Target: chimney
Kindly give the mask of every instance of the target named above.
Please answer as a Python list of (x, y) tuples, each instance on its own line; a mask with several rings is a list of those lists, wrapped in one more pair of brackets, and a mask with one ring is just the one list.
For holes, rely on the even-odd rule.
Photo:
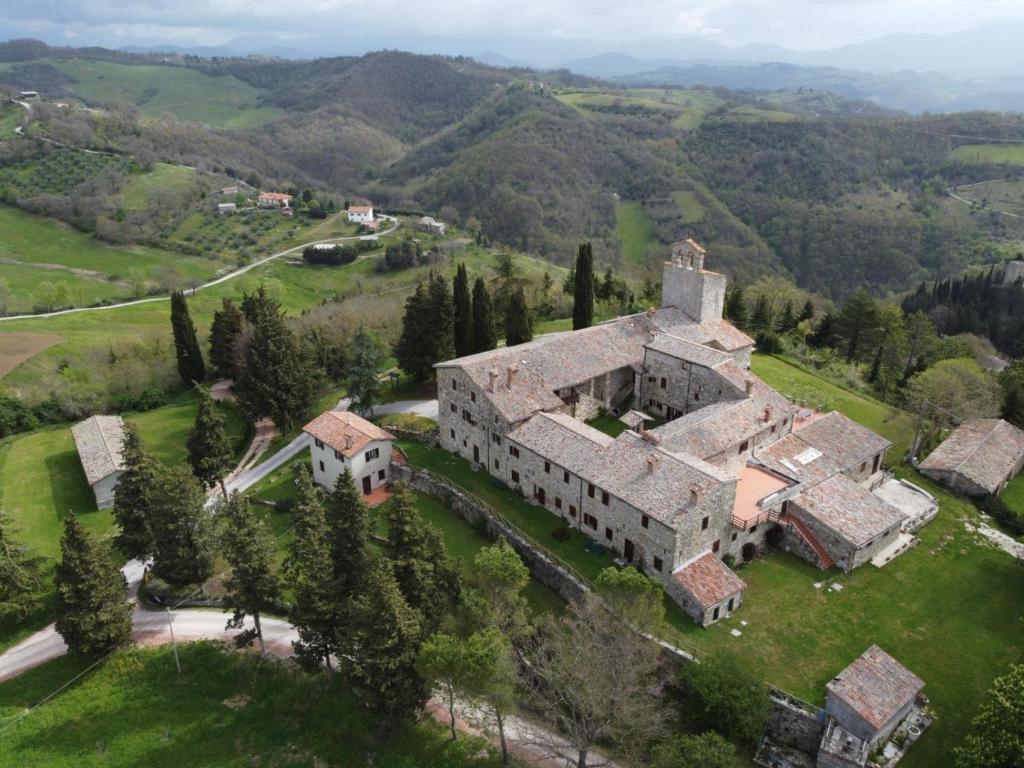
[(660, 438), (653, 433), (645, 429), (641, 429), (639, 434), (642, 439), (647, 442), (653, 445), (657, 445), (660, 444)]
[(507, 387), (510, 391), (515, 384), (516, 376), (518, 372), (518, 367), (514, 365), (507, 366)]
[(750, 396), (752, 394), (754, 386), (754, 381), (751, 379), (745, 379), (745, 391), (746, 395)]
[(647, 466), (647, 472), (650, 474), (656, 471), (660, 464), (660, 457), (655, 454), (651, 454), (646, 458)]
[(700, 500), (700, 487), (694, 484), (689, 487), (689, 501), (692, 506), (696, 506)]
[(496, 390), (496, 382), (499, 375), (498, 371), (495, 369), (491, 369), (488, 374), (489, 380), (488, 391), (492, 393)]
[(345, 436), (345, 450), (350, 450), (353, 442), (353, 438), (351, 434), (347, 433)]
[(767, 404), (764, 409), (763, 419), (766, 423), (771, 421), (773, 414), (773, 409), (771, 405)]

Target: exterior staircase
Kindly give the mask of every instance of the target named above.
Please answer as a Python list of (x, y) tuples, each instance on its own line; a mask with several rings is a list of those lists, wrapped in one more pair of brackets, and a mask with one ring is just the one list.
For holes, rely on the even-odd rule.
[(824, 571), (835, 565), (835, 561), (817, 538), (804, 522), (799, 518), (793, 515), (786, 513), (779, 516), (779, 522), (785, 524), (792, 526), (814, 553), (817, 559), (819, 568)]

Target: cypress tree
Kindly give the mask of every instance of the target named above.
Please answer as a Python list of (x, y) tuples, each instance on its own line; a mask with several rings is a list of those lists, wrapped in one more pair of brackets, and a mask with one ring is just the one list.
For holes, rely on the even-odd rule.
[(241, 311), (230, 298), (223, 298), (221, 309), (215, 311), (211, 327), (209, 343), (209, 356), (211, 364), (219, 376), (232, 379), (237, 377), (235, 353), (235, 345), (242, 331), (245, 318)]
[(430, 366), (444, 360), (451, 359), (454, 355), (454, 309), (452, 296), (447, 279), (439, 273), (431, 273), (428, 286), (429, 302), (429, 312), (427, 325), (430, 330), (431, 352)]
[(222, 480), (230, 471), (233, 466), (233, 450), (225, 429), (224, 418), (206, 387), (197, 384), (198, 405), (197, 412), (193, 427), (187, 440), (188, 456), (193, 473), (205, 487), (211, 487), (219, 481), (225, 498), (228, 494)]
[(742, 328), (746, 326), (748, 321), (748, 317), (746, 303), (743, 289), (740, 287), (735, 287), (727, 293), (725, 304), (725, 316), (737, 327)]
[(354, 337), (346, 377), (349, 395), (359, 413), (372, 414), (380, 386), (379, 373), (384, 364), (384, 355), (378, 343), (364, 326), (360, 325)]
[(333, 490), (326, 502), (326, 516), (332, 563), (332, 576), (336, 584), (336, 591), (339, 601), (346, 602), (352, 599), (360, 589), (370, 565), (370, 529), (369, 511), (354, 483), (347, 467), (339, 477)]
[(159, 482), (160, 466), (145, 448), (135, 425), (126, 422), (122, 447), (122, 456), (125, 468), (120, 477), (114, 493), (113, 516), (119, 528), (114, 540), (116, 546), (127, 557), (144, 559), (153, 551), (153, 539), (149, 524), (149, 513)]
[(591, 327), (593, 320), (594, 288), (593, 258), (591, 244), (587, 242), (580, 245), (578, 251), (574, 271), (574, 281), (573, 330)]
[(208, 528), (209, 516), (205, 508), (206, 496), (199, 482), (184, 465), (162, 470), (149, 510), (149, 526), (154, 538), (152, 573), (176, 587), (204, 582), (212, 573), (214, 557)]
[(521, 286), (518, 286), (511, 296), (506, 315), (506, 345), (510, 347), (532, 340), (532, 321), (523, 291)]
[(465, 265), (460, 263), (457, 270), (453, 285), (454, 327), (454, 349), (456, 357), (460, 357), (470, 354), (473, 350), (473, 308), (467, 271)]
[(815, 348), (821, 348), (832, 347), (836, 344), (835, 325), (835, 319), (833, 313), (826, 313), (823, 317), (814, 333), (808, 337), (808, 343)]
[(359, 701), (367, 708), (390, 721), (408, 718), (415, 714), (427, 699), (428, 687), (418, 673), (416, 665), (423, 634), (416, 611), (411, 608), (403, 597), (388, 559), (380, 558), (375, 563), (368, 576), (365, 590), (357, 602), (352, 620), (353, 646), (357, 653), (346, 653), (346, 676)]
[(435, 360), (431, 359), (430, 297), (424, 284), (420, 283), (413, 294), (406, 299), (400, 336), (394, 350), (395, 356), (401, 369), (417, 380), (425, 380)]
[(483, 279), (479, 276), (474, 283), (473, 292), (473, 303), (472, 352), (481, 352), (496, 349), (497, 342), (491, 297)]
[(285, 567), (290, 580), (294, 596), (289, 619), (296, 628), (300, 638), (292, 644), (299, 662), (307, 671), (316, 672), (325, 664), (331, 669), (331, 657), (337, 650), (337, 633), (340, 623), (323, 491), (313, 483), (306, 465), (300, 465), (297, 479), (297, 499), (294, 514), (295, 526), (291, 553)]
[(195, 328), (190, 315), (184, 294), (180, 290), (171, 294), (171, 319), (179, 376), (186, 385), (190, 385), (194, 382), (202, 382), (205, 378), (205, 366)]
[(879, 316), (877, 303), (865, 289), (860, 288), (849, 297), (835, 321), (835, 333), (845, 344), (845, 355), (849, 361), (861, 359), (874, 347), (879, 329)]
[(241, 310), (246, 320), (251, 324), (255, 325), (261, 317), (270, 314), (279, 314), (281, 310), (278, 302), (267, 294), (265, 286), (261, 284), (253, 294), (245, 293), (241, 303)]
[(0, 620), (12, 619), (23, 620), (41, 605), (44, 589), (42, 574), (44, 558), (33, 553), (25, 546), (14, 541), (11, 535), (10, 522), (7, 514), (0, 511)]
[(778, 324), (779, 331), (783, 333), (787, 333), (795, 328), (797, 321), (794, 312), (793, 304), (791, 300), (787, 300)]
[(72, 513), (65, 518), (64, 534), (61, 541), (61, 562), (57, 565), (54, 582), (56, 594), (56, 629), (72, 652), (90, 658), (97, 658), (130, 641), (132, 624), (126, 580), (107, 547), (92, 537), (80, 524), (76, 515)]
[(234, 640), (239, 647), (249, 646), (256, 639), (261, 653), (265, 653), (261, 622), (261, 614), (277, 602), (281, 593), (281, 581), (277, 572), (275, 541), (269, 526), (252, 511), (248, 499), (235, 493), (224, 506), (222, 512), (226, 522), (225, 555), (232, 570), (225, 582), (227, 593), (227, 606), (234, 611), (226, 629), (242, 629), (246, 615), (253, 617), (254, 628), (243, 630)]

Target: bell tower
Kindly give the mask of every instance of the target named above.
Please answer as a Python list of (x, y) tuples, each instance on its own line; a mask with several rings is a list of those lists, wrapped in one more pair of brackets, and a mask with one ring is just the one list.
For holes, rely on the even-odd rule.
[(706, 251), (691, 238), (672, 245), (671, 259), (664, 263), (662, 289), (662, 307), (676, 307), (698, 323), (722, 318), (725, 297), (726, 279), (724, 275), (704, 270)]

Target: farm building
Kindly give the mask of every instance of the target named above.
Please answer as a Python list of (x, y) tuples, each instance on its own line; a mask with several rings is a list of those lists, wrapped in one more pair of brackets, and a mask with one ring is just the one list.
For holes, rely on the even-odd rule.
[(433, 234), (444, 235), (446, 230), (446, 225), (442, 222), (436, 220), (428, 216), (423, 216), (416, 221), (416, 226), (419, 230)]
[(979, 419), (965, 422), (952, 432), (919, 466), (920, 471), (927, 476), (942, 483), (967, 496), (998, 495), (1024, 466), (1024, 431), (1001, 419)]
[(284, 193), (272, 192), (261, 192), (257, 199), (257, 207), (267, 209), (290, 209), (293, 196)]
[(97, 415), (76, 424), (71, 431), (87, 481), (93, 491), (98, 509), (105, 509), (113, 506), (115, 490), (124, 467), (122, 448), (124, 440), (124, 424), (120, 416)]
[(234, 203), (221, 203), (217, 205), (217, 209), (219, 214), (228, 214), (237, 212), (237, 205)]
[(304, 427), (304, 432), (312, 438), (313, 481), (331, 491), (346, 468), (349, 472), (356, 486), (365, 494), (369, 494), (374, 488), (387, 484), (394, 437), (386, 431), (355, 414), (347, 411), (326, 411), (315, 418)]
[(347, 208), (347, 218), (348, 222), (365, 224), (374, 221), (374, 211), (372, 206), (352, 205)]

